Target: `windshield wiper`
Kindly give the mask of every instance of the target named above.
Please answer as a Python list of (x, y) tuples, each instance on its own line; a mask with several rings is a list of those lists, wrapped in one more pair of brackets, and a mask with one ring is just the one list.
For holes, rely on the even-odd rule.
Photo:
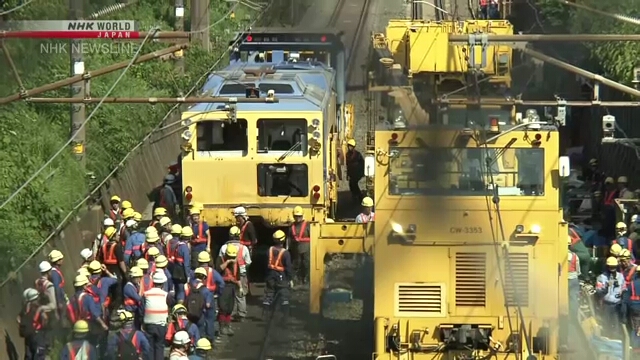
[(302, 144), (299, 140), (298, 142), (294, 144), (291, 148), (284, 152), (277, 160), (279, 162), (280, 162), (286, 159), (286, 157), (287, 157), (297, 150), (298, 147), (301, 147)]

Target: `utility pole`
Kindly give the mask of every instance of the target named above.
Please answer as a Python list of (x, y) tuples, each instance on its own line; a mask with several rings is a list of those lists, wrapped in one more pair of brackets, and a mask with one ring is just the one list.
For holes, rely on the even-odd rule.
[[(83, 167), (86, 165), (85, 152), (86, 130), (81, 127), (85, 120), (85, 105), (83, 104), (71, 104), (71, 129), (70, 136), (73, 137), (72, 148), (73, 152), (81, 163)], [(82, 40), (72, 40), (70, 42), (70, 56), (71, 76), (83, 74), (85, 70), (82, 51)], [(69, 0), (70, 18), (79, 20), (83, 18), (83, 0)], [(85, 85), (84, 81), (80, 81), (71, 85), (71, 98), (84, 98), (85, 89)]]
[(210, 24), (209, 7), (209, 0), (191, 0), (191, 7), (190, 11), (192, 39), (199, 44), (206, 50), (210, 50), (210, 43), (209, 28)]
[[(184, 31), (184, 0), (175, 0), (175, 19), (174, 30), (178, 32)], [(180, 50), (175, 53), (174, 52), (176, 69), (180, 75), (184, 75), (184, 55), (183, 50)]]

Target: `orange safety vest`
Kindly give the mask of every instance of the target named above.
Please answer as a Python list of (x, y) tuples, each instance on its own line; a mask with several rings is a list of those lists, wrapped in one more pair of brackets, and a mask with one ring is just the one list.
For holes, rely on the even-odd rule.
[(616, 195), (616, 191), (610, 191), (605, 193), (604, 201), (604, 205), (614, 205), (615, 195)]
[[(118, 262), (115, 253), (116, 246), (119, 245), (115, 242), (111, 242), (109, 243), (105, 243), (102, 247), (102, 254), (103, 260), (102, 262), (106, 265), (117, 265)], [(109, 247), (107, 246), (112, 245)]]
[(35, 282), (35, 287), (37, 291), (41, 294), (44, 294), (46, 290), (49, 286), (53, 286), (53, 283), (48, 280), (48, 279), (40, 277)]
[(63, 288), (64, 288), (65, 284), (65, 280), (63, 275), (61, 271), (56, 267), (53, 267), (52, 270), (56, 272), (60, 276), (61, 280), (60, 287)]
[[(137, 331), (134, 329), (130, 332), (134, 334), (133, 335), (130, 339), (130, 341), (134, 346), (135, 347), (138, 354), (139, 355), (141, 354), (142, 350), (141, 350), (137, 336)], [(120, 344), (123, 340), (124, 338), (126, 341), (127, 337), (126, 334), (125, 334), (121, 331), (117, 334), (118, 340), (118, 344)]]
[(79, 349), (83, 349), (83, 353), (82, 354), (83, 358), (89, 358), (89, 347), (87, 346), (83, 347), (83, 344), (80, 344), (80, 346), (75, 346), (71, 343), (68, 343), (67, 345), (68, 353), (69, 351), (70, 360), (75, 360), (78, 355), (80, 355), (79, 351), (81, 350)]
[(214, 278), (214, 273), (212, 272), (216, 271), (210, 267), (208, 267), (207, 270), (207, 275), (206, 284), (207, 289), (211, 291), (211, 292), (215, 292), (217, 288)]
[(141, 296), (147, 291), (153, 288), (152, 274), (145, 274), (142, 279), (140, 285), (138, 294)]
[(251, 246), (253, 245), (252, 242), (244, 239), (244, 235), (247, 228), (250, 222), (251, 221), (245, 221), (245, 222), (241, 228), (240, 237), (240, 243), (243, 245), (247, 246)]
[(631, 288), (631, 293), (630, 300), (635, 301), (640, 301), (640, 297), (636, 292), (635, 285), (635, 281), (632, 281), (630, 286)]
[[(166, 341), (171, 342), (174, 336), (177, 331), (188, 331), (191, 324), (188, 319), (184, 318), (179, 318), (175, 321), (173, 321), (168, 324), (166, 333), (165, 338)], [(195, 339), (190, 335), (192, 345), (195, 345)]]
[[(125, 296), (124, 303), (125, 306), (137, 306), (139, 305), (137, 301), (136, 300)], [(135, 289), (135, 285), (134, 284), (129, 282), (129, 283), (126, 284), (125, 287), (129, 284), (131, 284)], [(139, 289), (137, 292), (139, 293)]]
[(83, 303), (84, 297), (89, 294), (82, 292), (78, 297), (74, 296), (73, 301), (70, 301), (67, 305), (67, 309), (68, 317), (71, 323), (74, 323), (79, 320), (91, 320), (91, 314), (84, 308)]
[(372, 213), (368, 215), (362, 213), (358, 215), (360, 215), (362, 219), (364, 224), (374, 221), (375, 221), (375, 213)]
[(227, 265), (227, 267), (224, 272), (223, 278), (225, 282), (232, 282), (238, 279), (238, 270), (239, 266), (237, 262), (235, 262), (233, 266), (233, 272)]
[(193, 240), (193, 244), (197, 245), (200, 244), (207, 243), (207, 237), (203, 236), (205, 235), (203, 229), (203, 221), (199, 221), (197, 225), (198, 229), (197, 236), (194, 236)]
[(292, 224), (291, 229), (291, 231), (292, 235), (297, 242), (310, 242), (310, 237), (306, 236), (306, 230), (308, 225), (307, 221), (302, 221), (300, 229), (299, 234), (296, 234), (296, 225), (298, 224)]
[(569, 272), (576, 272), (577, 270), (577, 257), (575, 253), (571, 253), (571, 260), (569, 264)]
[(167, 257), (169, 261), (173, 263), (184, 264), (184, 257), (178, 251), (178, 250), (181, 245), (186, 244), (186, 243), (181, 240), (178, 240), (173, 242), (174, 247), (170, 245), (173, 243), (171, 241), (167, 242)]
[(120, 220), (120, 211), (118, 210), (116, 211), (112, 209), (110, 209), (109, 212), (109, 218), (115, 222), (116, 220)]
[(36, 331), (42, 330), (43, 326), (44, 328), (44, 323), (46, 320), (46, 315), (42, 315), (41, 316), (42, 312), (37, 312), (34, 317), (33, 322), (33, 326)]
[(275, 271), (282, 272), (285, 270), (285, 269), (282, 263), (282, 259), (284, 254), (286, 250), (281, 248), (278, 254), (278, 255), (274, 260), (274, 253), (276, 249), (276, 248), (272, 246), (269, 250), (269, 257), (268, 268)]

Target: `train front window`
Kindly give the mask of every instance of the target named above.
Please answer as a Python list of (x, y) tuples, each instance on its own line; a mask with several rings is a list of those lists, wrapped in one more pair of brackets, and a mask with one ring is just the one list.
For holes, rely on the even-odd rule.
[(498, 108), (492, 109), (487, 108), (477, 109), (464, 107), (462, 108), (449, 107), (439, 111), (438, 116), (440, 123), (444, 125), (466, 127), (473, 127), (474, 125), (483, 126), (488, 126), (491, 118), (497, 118), (500, 125), (508, 125), (511, 121), (511, 110)]
[(271, 154), (293, 156), (306, 156), (308, 151), (307, 126), (307, 121), (304, 119), (259, 119), (257, 122), (257, 149), (259, 154)]
[(391, 147), (393, 156), (390, 162), (388, 175), (390, 195), (432, 195), (455, 196), (486, 196), (496, 187), (500, 196), (544, 196), (544, 149), (522, 148), (427, 148), (407, 148)]
[(247, 127), (247, 121), (243, 119), (238, 119), (236, 123), (231, 123), (224, 121), (201, 121), (197, 123), (196, 131), (197, 141), (197, 151), (200, 156), (207, 156), (212, 152), (218, 153), (223, 152), (227, 155), (245, 156), (248, 150)]
[(272, 163), (270, 164), (258, 164), (257, 172), (258, 176), (257, 182), (258, 184), (258, 195), (262, 197), (275, 197), (279, 196), (288, 197), (305, 197), (309, 196), (308, 176), (308, 168), (306, 164), (294, 164)]

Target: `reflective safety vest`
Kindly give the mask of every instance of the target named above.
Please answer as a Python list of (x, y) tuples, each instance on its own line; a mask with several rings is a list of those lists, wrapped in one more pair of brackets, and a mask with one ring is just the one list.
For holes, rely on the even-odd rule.
[(233, 244), (237, 245), (239, 249), (236, 257), (236, 261), (239, 266), (245, 266), (246, 264), (244, 257), (244, 246), (236, 241), (230, 241), (226, 243), (225, 243), (221, 249), (221, 254), (220, 252), (221, 257), (224, 253), (222, 250), (226, 250), (226, 248), (229, 244)]
[[(125, 294), (124, 297), (124, 305), (127, 306), (136, 306), (140, 305), (138, 303), (135, 299), (128, 297)], [(125, 287), (130, 285), (133, 286), (137, 293), (139, 293), (137, 286), (130, 282), (126, 284)]]
[(375, 213), (370, 213), (372, 214), (367, 215), (363, 213), (360, 213), (358, 216), (362, 219), (362, 223), (366, 224), (367, 223), (374, 221), (375, 221)]
[(577, 272), (577, 255), (574, 253), (570, 252), (569, 255), (571, 259), (569, 263), (569, 270), (567, 271), (574, 273), (572, 272)]
[(272, 246), (269, 250), (268, 268), (275, 271), (282, 272), (285, 270), (285, 269), (282, 263), (282, 259), (284, 254), (286, 250), (282, 248), (280, 250), (278, 254), (274, 260), (274, 254), (276, 250), (276, 248)]
[(169, 313), (167, 302), (168, 293), (159, 288), (152, 288), (144, 293), (144, 324), (155, 324), (166, 323)]
[(67, 305), (67, 311), (70, 322), (74, 323), (79, 320), (91, 320), (91, 315), (89, 311), (85, 309), (83, 304), (84, 298), (89, 294), (83, 292), (78, 296), (74, 296), (71, 301)]
[(230, 269), (228, 265), (224, 271), (223, 278), (225, 282), (233, 282), (237, 280), (238, 279), (239, 271), (238, 273), (239, 266), (237, 262), (234, 262), (233, 267), (233, 269)]
[(140, 283), (138, 294), (141, 296), (147, 291), (153, 288), (152, 274), (150, 273), (149, 273), (144, 275)]
[(167, 258), (168, 256), (169, 261), (179, 264), (184, 264), (185, 260), (181, 252), (178, 251), (182, 245), (187, 245), (187, 243), (181, 240), (177, 240), (179, 241), (174, 242), (172, 247), (168, 245), (172, 243), (168, 241), (167, 247), (168, 251), (172, 251), (167, 253)]
[[(35, 314), (32, 325), (33, 323), (34, 330), (38, 331), (43, 329), (42, 328), (44, 327), (46, 319), (46, 315), (43, 315), (43, 313), (39, 311)], [(36, 306), (36, 310), (37, 312), (37, 308)]]
[(108, 242), (110, 243), (105, 243), (102, 247), (102, 252), (101, 250), (103, 264), (108, 265), (117, 265), (118, 261), (115, 252), (117, 244), (118, 246), (117, 242)]
[[(138, 354), (139, 355), (141, 354), (142, 350), (139, 344), (139, 341), (137, 336), (138, 332), (134, 329), (128, 334), (127, 334), (122, 330), (117, 333), (118, 341), (118, 346), (120, 346), (123, 342), (124, 341), (129, 340), (134, 346), (135, 347)], [(130, 334), (133, 334), (129, 339), (127, 335), (131, 335)]]
[(35, 282), (35, 288), (41, 295), (45, 294), (45, 293), (48, 288), (53, 286), (52, 282), (46, 278), (42, 277), (39, 277)]
[(630, 300), (633, 301), (640, 301), (640, 296), (636, 291), (635, 284), (636, 286), (636, 281), (632, 281), (630, 284), (631, 292)]
[(311, 238), (306, 235), (306, 230), (308, 225), (307, 221), (302, 221), (300, 228), (300, 230), (298, 234), (296, 232), (296, 225), (298, 224), (292, 224), (291, 229), (291, 233), (294, 238), (297, 242), (310, 242)]
[(217, 290), (217, 286), (215, 282), (214, 272), (215, 270), (213, 268), (209, 267), (207, 269), (207, 277), (205, 286), (213, 293)]
[(240, 242), (241, 244), (249, 247), (253, 245), (252, 242), (252, 241), (244, 239), (245, 233), (250, 223), (247, 219), (241, 228), (240, 235)]
[(627, 270), (623, 270), (623, 276), (625, 277), (625, 281), (628, 283), (632, 282), (635, 274), (637, 266), (633, 265)]
[(89, 350), (91, 346), (89, 342), (87, 341), (83, 341), (83, 342), (78, 345), (80, 346), (76, 346), (71, 342), (67, 343), (67, 347), (69, 354), (69, 360), (75, 360), (77, 356), (83, 359), (89, 359)]
[(165, 253), (168, 261), (172, 263), (174, 262), (175, 258), (175, 254), (177, 251), (178, 246), (179, 242), (175, 238), (171, 240), (166, 242), (165, 247)]
[[(185, 317), (180, 317), (175, 321), (170, 322), (167, 327), (167, 331), (165, 336), (165, 340), (170, 343), (172, 342), (174, 336), (177, 331), (189, 331), (189, 327), (193, 324)], [(190, 334), (191, 342), (192, 346), (196, 344), (195, 338)]]
[(121, 215), (120, 210), (116, 210), (110, 209), (109, 212), (109, 218), (115, 222), (116, 221), (121, 219)]
[(203, 221), (198, 221), (200, 222), (196, 225), (198, 229), (198, 230), (196, 235), (194, 235), (193, 242), (194, 245), (205, 244), (207, 243), (207, 238), (205, 235), (203, 228), (204, 228), (203, 223)]
[(613, 206), (615, 203), (615, 201), (616, 191), (607, 191), (609, 192), (605, 192), (604, 201), (604, 205), (609, 205)]
[(61, 280), (60, 287), (63, 288), (64, 288), (65, 284), (65, 280), (63, 275), (61, 271), (56, 267), (54, 267), (53, 266), (52, 271), (55, 271), (59, 276)]

